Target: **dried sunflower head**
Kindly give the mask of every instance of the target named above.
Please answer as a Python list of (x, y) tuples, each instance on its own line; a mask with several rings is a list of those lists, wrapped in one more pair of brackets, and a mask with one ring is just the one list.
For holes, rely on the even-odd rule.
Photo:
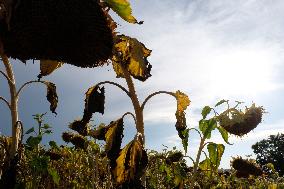
[(183, 154), (182, 153), (178, 151), (179, 152), (175, 152), (173, 153), (168, 155), (167, 159), (166, 157), (166, 162), (167, 164), (171, 164), (171, 163), (180, 161), (183, 157)]
[(73, 133), (69, 132), (64, 132), (62, 135), (62, 139), (66, 142), (70, 142), (74, 135)]
[(80, 134), (84, 136), (88, 135), (88, 130), (89, 126), (88, 122), (86, 122), (82, 120), (76, 120), (70, 124), (69, 127), (71, 129), (78, 132)]
[(51, 151), (47, 151), (46, 153), (45, 151), (45, 155), (50, 157), (51, 160), (55, 160), (56, 161), (62, 158), (64, 156), (60, 154), (61, 153)]
[[(102, 65), (112, 56), (113, 42), (113, 31), (114, 27), (110, 25), (107, 16), (109, 16), (102, 8), (98, 1), (88, 0), (81, 1), (75, 0), (62, 0), (58, 1), (46, 0), (26, 0), (24, 1), (17, 1), (17, 6), (13, 6), (1, 7), (6, 8), (7, 12), (12, 14), (5, 16), (10, 18), (6, 23), (0, 19), (0, 36), (4, 45), (4, 51), (7, 56), (24, 61), (31, 59), (39, 59), (54, 60), (70, 64), (81, 67), (93, 67)], [(0, 15), (6, 13), (2, 11)], [(12, 5), (14, 3), (8, 3)]]
[(243, 159), (240, 157), (236, 157), (238, 158), (233, 158), (233, 161), (231, 161), (231, 165), (237, 172), (237, 176), (247, 178), (248, 176), (246, 175), (250, 175), (259, 176), (263, 173), (260, 167), (256, 164), (254, 160), (250, 159)]
[(74, 145), (75, 145), (76, 148), (86, 149), (87, 145), (87, 141), (83, 136), (79, 135), (74, 135), (71, 140), (70, 142)]
[(235, 135), (240, 136), (242, 136), (248, 133), (252, 130), (256, 128), (259, 123), (261, 122), (264, 111), (263, 107), (256, 107), (254, 103), (251, 107), (247, 108), (246, 108), (245, 112), (243, 112), (234, 108), (227, 110), (219, 115), (218, 118), (221, 127), (222, 127), (228, 132)]

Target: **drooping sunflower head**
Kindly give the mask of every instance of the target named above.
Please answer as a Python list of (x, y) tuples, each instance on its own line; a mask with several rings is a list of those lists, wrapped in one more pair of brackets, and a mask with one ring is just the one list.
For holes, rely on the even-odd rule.
[(234, 109), (236, 108), (229, 109), (222, 113), (218, 116), (218, 120), (220, 124), (220, 126), (224, 128), (225, 130), (231, 134), (233, 134), (241, 137), (242, 136), (248, 133), (257, 127), (258, 125), (262, 120), (262, 116), (264, 112), (264, 108), (262, 107), (256, 107), (253, 103), (252, 106), (248, 108), (243, 112), (240, 110)]
[(64, 132), (62, 135), (62, 139), (66, 142), (68, 142), (66, 143), (70, 142), (73, 137), (73, 133), (69, 132)]
[(233, 158), (232, 162), (231, 160), (231, 165), (237, 172), (236, 171), (236, 176), (239, 177), (248, 178), (249, 175), (259, 176), (262, 175), (263, 172), (259, 166), (257, 165), (253, 159), (244, 159), (241, 157), (236, 157), (238, 158)]

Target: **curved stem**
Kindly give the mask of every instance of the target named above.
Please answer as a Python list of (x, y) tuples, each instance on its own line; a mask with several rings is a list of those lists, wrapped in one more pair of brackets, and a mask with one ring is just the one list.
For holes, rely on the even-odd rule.
[(202, 152), (205, 156), (207, 160), (208, 156), (204, 150), (202, 150)]
[(194, 159), (192, 157), (188, 156), (183, 156), (189, 158), (192, 162), (194, 166), (195, 162)]
[(110, 84), (116, 86), (122, 90), (129, 96), (130, 96), (129, 91), (125, 88), (119, 84), (114, 82), (108, 81), (102, 81), (104, 82), (100, 82), (96, 85)]
[(127, 115), (131, 115), (133, 118), (135, 122), (136, 125), (136, 118), (134, 114), (130, 112), (126, 112), (122, 117), (122, 119)]
[[(10, 151), (11, 149), (11, 155), (13, 158), (18, 148), (18, 138), (19, 128), (14, 126), (16, 125), (16, 123), (18, 120), (18, 99), (17, 97), (15, 80), (13, 70), (8, 58), (5, 54), (1, 54), (2, 61), (5, 67), (7, 75), (5, 74), (9, 79), (8, 81), (10, 92), (11, 101), (10, 104), (10, 108), (12, 124), (12, 145)], [(2, 72), (1, 72), (2, 74), (4, 73)]]
[(200, 137), (201, 140), (202, 136), (199, 130), (195, 128), (190, 128), (189, 131), (192, 130), (193, 130), (197, 131)]
[(5, 77), (9, 84), (13, 84), (12, 80), (7, 76), (7, 74), (0, 70), (0, 73)]
[(207, 142), (203, 144), (203, 148), (208, 144), (211, 142)]
[(32, 83), (41, 83), (45, 84), (45, 82), (44, 81), (40, 81), (34, 80), (36, 81), (30, 81), (23, 84), (17, 92), (16, 94), (17, 98), (18, 98), (22, 90), (28, 85)]
[(0, 96), (0, 100), (3, 100), (9, 108), (11, 111), (11, 107), (10, 104), (4, 97)]
[(157, 91), (159, 92), (155, 92), (149, 95), (144, 101), (141, 106), (142, 111), (143, 110), (145, 106), (145, 105), (149, 99), (156, 95), (161, 94), (167, 94), (172, 96), (176, 98), (175, 94), (173, 92), (163, 91)]

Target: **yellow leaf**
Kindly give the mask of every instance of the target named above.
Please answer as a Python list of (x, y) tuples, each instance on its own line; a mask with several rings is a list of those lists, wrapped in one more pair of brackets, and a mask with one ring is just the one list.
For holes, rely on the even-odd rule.
[(106, 128), (107, 130), (105, 134), (105, 140), (106, 142), (105, 149), (107, 153), (114, 151), (118, 151), (120, 150), (123, 134), (123, 119), (121, 118), (116, 121), (110, 123)]
[(178, 90), (178, 92), (177, 90), (175, 94), (177, 101), (177, 110), (180, 112), (185, 111), (190, 104), (190, 101), (187, 95), (183, 93)]
[(118, 185), (122, 185), (124, 183), (128, 182), (128, 183), (135, 180), (140, 179), (146, 167), (148, 160), (146, 151), (145, 151), (141, 142), (141, 138), (137, 137), (136, 138), (124, 147), (119, 154), (119, 156), (116, 161), (116, 166), (114, 170), (113, 171), (116, 181)]
[(190, 104), (190, 101), (187, 95), (183, 93), (178, 90), (179, 91), (176, 91), (175, 95), (177, 102), (177, 108), (175, 116), (177, 121), (175, 126), (177, 131), (178, 131), (179, 137), (183, 140), (187, 139), (186, 138), (185, 133), (184, 134), (186, 127), (186, 121), (185, 112), (184, 112)]
[(128, 180), (129, 174), (129, 170), (126, 169), (125, 164), (127, 164), (126, 160), (126, 156), (133, 142), (133, 141), (131, 142), (123, 148), (121, 152), (119, 153), (119, 157), (117, 158), (116, 163), (117, 164), (114, 170), (114, 175), (118, 184), (122, 184), (123, 183), (127, 180)]
[(151, 54), (151, 50), (147, 49), (144, 44), (138, 41), (137, 39), (122, 35), (118, 36), (116, 40), (115, 47), (115, 52), (113, 58), (112, 57), (113, 63), (113, 68), (117, 75), (117, 77), (124, 77), (124, 74), (122, 66), (124, 66), (127, 71), (135, 78), (139, 80), (144, 81), (151, 76), (150, 72), (152, 67), (148, 61), (147, 58)]
[(40, 73), (38, 77), (41, 78), (42, 76), (46, 76), (50, 74), (55, 70), (59, 68), (63, 65), (63, 62), (60, 62), (52, 60), (40, 60)]
[(121, 17), (121, 18), (130, 23), (138, 23), (134, 16), (132, 14), (132, 10), (129, 2), (127, 1), (129, 0), (105, 0), (105, 3), (107, 3), (109, 7)]

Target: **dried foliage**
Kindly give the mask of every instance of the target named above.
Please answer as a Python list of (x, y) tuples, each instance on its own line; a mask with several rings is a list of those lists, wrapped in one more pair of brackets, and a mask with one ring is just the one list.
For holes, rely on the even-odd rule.
[(40, 74), (38, 76), (39, 79), (43, 77), (44, 76), (50, 75), (52, 72), (59, 68), (63, 65), (63, 62), (60, 62), (52, 60), (40, 60)]
[(121, 150), (117, 159), (116, 160), (116, 166), (112, 171), (117, 184), (120, 186), (131, 186), (134, 188), (141, 188), (142, 186), (140, 179), (142, 175), (143, 175), (148, 162), (147, 154), (143, 147), (142, 140), (138, 135), (135, 139), (128, 144)]
[(47, 90), (47, 96), (46, 94), (47, 99), (50, 103), (50, 111), (53, 113), (58, 114), (55, 111), (57, 107), (58, 99), (57, 93), (56, 90), (56, 85), (50, 82), (44, 81), (45, 86), (46, 84)]
[(133, 38), (123, 35), (118, 35), (115, 39), (114, 54), (112, 58), (112, 62), (113, 68), (116, 73), (117, 77), (124, 77), (123, 68), (122, 70), (121, 66), (125, 67), (128, 72), (135, 78), (141, 81), (145, 81), (147, 79), (151, 76), (151, 69), (152, 67), (150, 63), (148, 62), (147, 57), (151, 55), (151, 50), (147, 49), (144, 44), (138, 41), (137, 39)]

